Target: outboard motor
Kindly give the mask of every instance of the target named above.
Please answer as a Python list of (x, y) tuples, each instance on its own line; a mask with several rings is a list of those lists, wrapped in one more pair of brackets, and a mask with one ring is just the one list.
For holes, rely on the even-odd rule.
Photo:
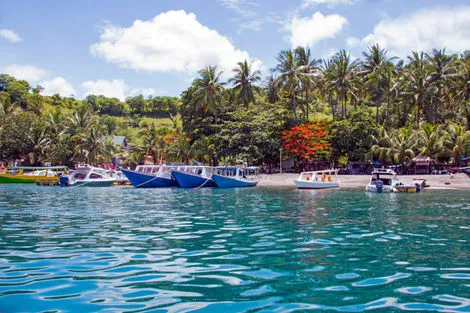
[(416, 186), (416, 192), (420, 192), (421, 190), (421, 185), (417, 183), (415, 184)]
[(383, 182), (379, 180), (377, 182), (376, 180), (376, 185), (377, 193), (382, 193), (383, 189)]
[(59, 179), (59, 183), (61, 187), (64, 187), (69, 185), (69, 177), (65, 176), (61, 176)]

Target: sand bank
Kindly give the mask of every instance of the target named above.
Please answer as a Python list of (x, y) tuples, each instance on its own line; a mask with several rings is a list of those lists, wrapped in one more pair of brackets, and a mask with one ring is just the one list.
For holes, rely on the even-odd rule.
[[(455, 174), (453, 178), (448, 175), (416, 175), (398, 176), (403, 183), (411, 183), (414, 179), (425, 180), (427, 185), (430, 185), (425, 189), (450, 190), (470, 190), (470, 179), (467, 175), (459, 173), (460, 174)], [(295, 188), (294, 180), (298, 177), (298, 174), (292, 174), (265, 174), (261, 175), (261, 179), (258, 186), (267, 187), (290, 187)], [(346, 189), (365, 189), (365, 186), (369, 183), (370, 175), (339, 175), (338, 178), (340, 183), (340, 187)]]

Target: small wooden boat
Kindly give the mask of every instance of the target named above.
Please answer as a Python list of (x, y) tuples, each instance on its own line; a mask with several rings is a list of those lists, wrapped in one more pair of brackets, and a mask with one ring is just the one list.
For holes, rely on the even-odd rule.
[(132, 185), (137, 188), (153, 188), (170, 187), (177, 186), (176, 180), (172, 176), (172, 172), (175, 167), (166, 166), (158, 165), (140, 165), (134, 170), (121, 169), (122, 173), (127, 177)]
[(257, 185), (259, 181), (259, 167), (218, 167), (214, 169), (214, 173), (212, 176), (213, 181), (217, 186), (221, 188), (238, 187), (253, 187)]
[(111, 186), (115, 183), (116, 179), (110, 176), (107, 170), (101, 168), (93, 167), (89, 165), (77, 165), (75, 170), (71, 174), (64, 176), (60, 177), (60, 186), (64, 187), (69, 186), (95, 187), (107, 187)]
[(366, 191), (376, 193), (412, 193), (419, 192), (421, 189), (419, 184), (404, 184), (397, 178), (397, 174), (391, 169), (377, 169), (377, 168), (373, 170), (369, 184), (366, 187)]
[(210, 187), (214, 186), (214, 182), (212, 179), (213, 168), (206, 166), (182, 166), (172, 171), (172, 175), (175, 179), (181, 188), (195, 188)]
[(339, 187), (339, 183), (337, 177), (338, 170), (326, 170), (322, 171), (318, 171), (302, 172), (299, 176), (294, 182), (298, 189), (320, 189), (335, 188)]
[(41, 167), (11, 166), (12, 167), (7, 166), (0, 174), (0, 183), (35, 183), (38, 181), (46, 181), (58, 182), (60, 176), (67, 172), (68, 168), (65, 166), (45, 167)]

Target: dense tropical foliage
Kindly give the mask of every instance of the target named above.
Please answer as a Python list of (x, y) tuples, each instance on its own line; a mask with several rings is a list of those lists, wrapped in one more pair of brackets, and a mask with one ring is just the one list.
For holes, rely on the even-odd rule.
[[(69, 164), (82, 161), (91, 163), (110, 162), (112, 157), (119, 157), (131, 166), (142, 163), (146, 157), (156, 163), (175, 161), (186, 162), (196, 160), (210, 164), (246, 163), (270, 166), (277, 164), (280, 148), (299, 161), (307, 157), (327, 161), (335, 165), (353, 161), (375, 161), (406, 166), (417, 155), (427, 156), (442, 162), (458, 164), (461, 159), (470, 154), (470, 50), (459, 55), (447, 53), (445, 49), (434, 49), (430, 53), (412, 52), (406, 59), (400, 60), (378, 45), (373, 45), (364, 52), (361, 59), (354, 59), (345, 49), (326, 60), (316, 59), (308, 47), (280, 51), (276, 58), (277, 64), (263, 81), (260, 72), (246, 60), (242, 60), (228, 73), (224, 73), (213, 63), (198, 72), (198, 76), (179, 98), (134, 96), (122, 101), (100, 95), (89, 95), (82, 101), (57, 95), (43, 97), (41, 86), (32, 87), (26, 82), (5, 74), (0, 75), (0, 160), (24, 159), (26, 163)], [(129, 144), (125, 150), (111, 140), (116, 135), (126, 136)]]

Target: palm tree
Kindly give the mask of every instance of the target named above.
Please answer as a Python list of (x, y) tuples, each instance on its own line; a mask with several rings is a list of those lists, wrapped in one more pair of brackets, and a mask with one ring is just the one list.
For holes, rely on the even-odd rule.
[(164, 153), (166, 147), (166, 143), (164, 139), (164, 134), (162, 134), (162, 131), (156, 128), (155, 123), (152, 123), (140, 131), (139, 134), (142, 139), (142, 150), (146, 151), (147, 154), (151, 154), (153, 158), (154, 164), (162, 161)]
[(305, 107), (306, 119), (309, 120), (309, 99), (312, 92), (316, 84), (315, 77), (314, 75), (318, 72), (320, 63), (321, 61), (316, 59), (311, 56), (310, 48), (300, 47), (296, 47), (295, 52), (296, 60), (300, 74), (301, 80), (301, 90), (303, 90), (305, 94)]
[(445, 98), (451, 93), (448, 92), (444, 93), (443, 91), (449, 84), (452, 78), (457, 75), (457, 57), (454, 55), (447, 55), (445, 49), (438, 50), (433, 48), (432, 55), (426, 54), (429, 64), (433, 71), (430, 73), (432, 84), (436, 86), (437, 89), (436, 94), (434, 99), (433, 97), (433, 122), (436, 123), (438, 122), (438, 104), (445, 102)]
[(451, 151), (454, 160), (454, 164), (458, 165), (461, 157), (464, 157), (466, 151), (470, 146), (470, 132), (465, 126), (450, 122), (448, 127), (444, 141), (445, 146)]
[(434, 158), (442, 150), (443, 142), (443, 138), (441, 129), (441, 125), (437, 124), (433, 125), (434, 124), (427, 124), (423, 125), (420, 131), (419, 136), (419, 150), (422, 155), (428, 156)]
[(381, 126), (379, 131), (379, 135), (377, 137), (373, 136), (372, 135), (374, 144), (371, 148), (371, 152), (372, 160), (375, 156), (377, 160), (382, 162), (386, 162), (390, 160), (389, 153), (389, 151), (393, 146), (392, 138), (389, 135), (384, 126)]
[(273, 75), (271, 75), (267, 77), (267, 78), (264, 90), (266, 94), (268, 102), (272, 104), (280, 100), (280, 80), (276, 77)]
[(194, 82), (196, 87), (194, 94), (194, 103), (198, 106), (203, 107), (207, 111), (214, 113), (216, 112), (217, 107), (221, 100), (220, 98), (223, 91), (224, 90), (223, 85), (220, 81), (220, 77), (222, 72), (218, 70), (217, 66), (207, 66), (206, 68), (201, 70), (198, 72), (201, 77), (197, 78)]
[(336, 91), (339, 100), (342, 104), (342, 116), (345, 117), (347, 113), (346, 108), (346, 102), (349, 96), (356, 97), (355, 92), (356, 88), (354, 83), (358, 67), (358, 60), (351, 61), (350, 54), (342, 49), (332, 58), (331, 63), (330, 79), (329, 81), (330, 87)]
[(366, 75), (366, 85), (373, 94), (375, 99), (376, 113), (376, 122), (378, 122), (379, 116), (379, 106), (385, 92), (385, 89), (387, 85), (387, 70), (391, 67), (392, 61), (396, 58), (387, 58), (387, 51), (383, 49), (382, 50), (378, 44), (368, 47), (368, 53), (363, 51), (363, 56), (365, 57), (365, 61), (361, 64), (363, 68), (362, 73)]
[(298, 65), (294, 52), (291, 50), (284, 50), (279, 53), (277, 58), (278, 64), (276, 70), (279, 74), (279, 78), (283, 85), (282, 91), (284, 96), (292, 99), (292, 109), (295, 119), (297, 119), (297, 110), (296, 95), (300, 87), (300, 84), (303, 76)]
[(190, 138), (183, 133), (177, 133), (174, 141), (168, 146), (166, 150), (168, 158), (175, 161), (180, 161), (188, 163), (191, 157), (191, 151)]
[(215, 146), (211, 141), (209, 137), (205, 136), (202, 136), (194, 142), (191, 146), (190, 151), (191, 156), (203, 162), (209, 163), (209, 165), (212, 165), (216, 150), (215, 151)]
[(388, 152), (388, 156), (397, 164), (401, 164), (400, 169), (402, 175), (405, 162), (410, 162), (415, 155), (414, 151), (416, 148), (416, 141), (412, 131), (411, 127), (405, 127), (397, 131), (392, 138), (391, 142), (392, 146)]
[(81, 134), (82, 139), (80, 143), (77, 148), (79, 152), (83, 153), (84, 151), (88, 163), (97, 164), (103, 156), (108, 161), (112, 153), (109, 150), (109, 143), (106, 142), (106, 130), (105, 126), (96, 121), (90, 127), (88, 131)]
[(434, 82), (424, 53), (413, 52), (412, 55), (407, 57), (410, 62), (406, 68), (405, 74), (407, 78), (407, 93), (413, 97), (415, 106), (417, 107), (417, 125), (420, 126), (420, 119), (421, 111), (424, 111), (425, 103), (430, 100), (433, 92)]
[(252, 68), (252, 64), (248, 64), (246, 60), (243, 62), (238, 62), (236, 67), (233, 70), (235, 76), (228, 81), (234, 85), (232, 92), (236, 94), (239, 101), (243, 102), (247, 110), (250, 103), (255, 101), (254, 94), (260, 92), (262, 89), (254, 84), (261, 80), (261, 74), (259, 70), (253, 71)]

